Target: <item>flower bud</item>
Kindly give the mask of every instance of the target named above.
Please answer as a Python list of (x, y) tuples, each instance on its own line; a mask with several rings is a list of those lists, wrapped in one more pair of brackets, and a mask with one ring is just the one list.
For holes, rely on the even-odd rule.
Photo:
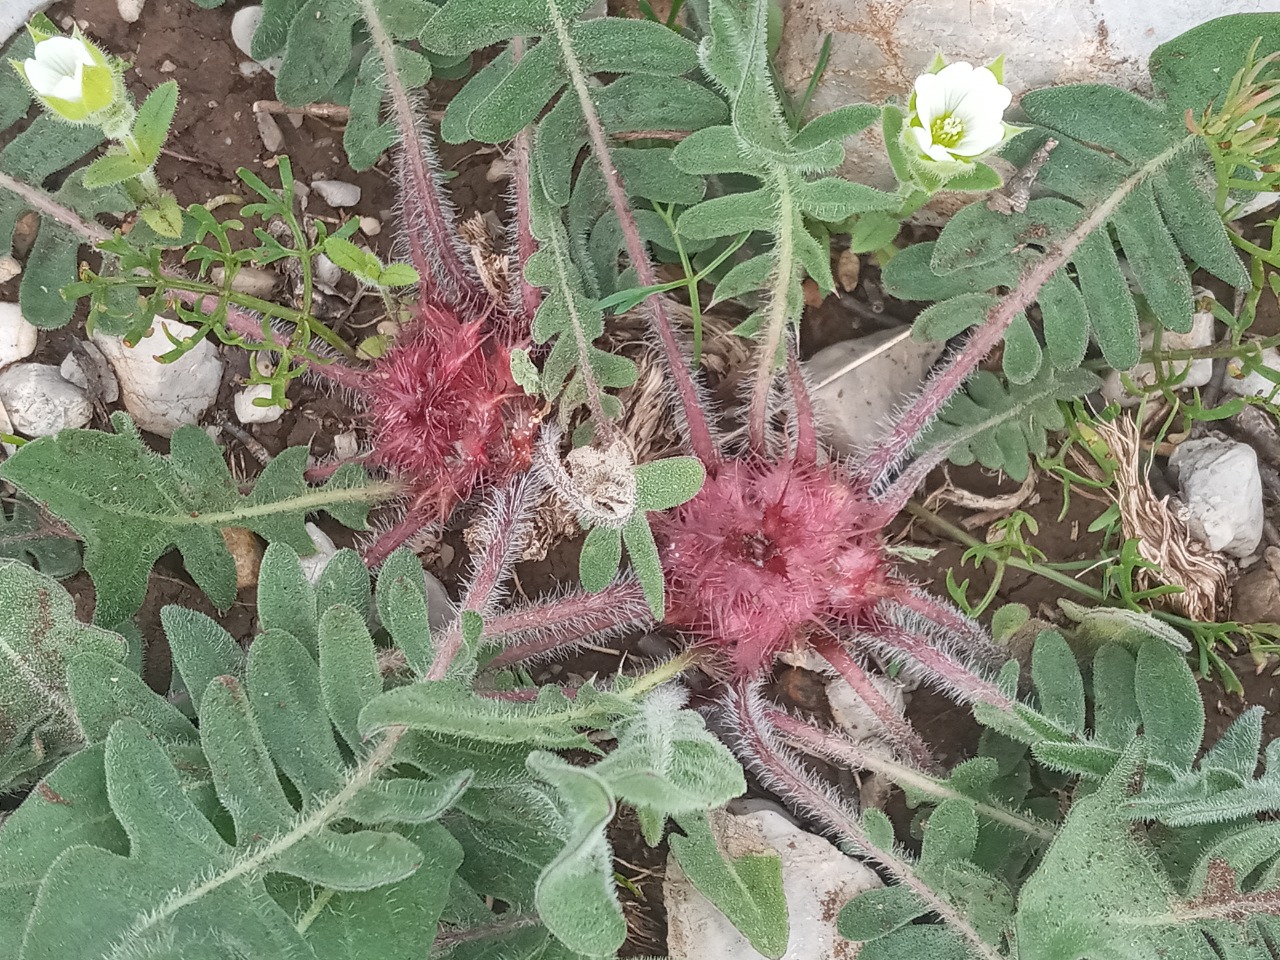
[(14, 67), (26, 81), (35, 95), (45, 107), (65, 120), (76, 123), (86, 122), (114, 105), (122, 90), (117, 70), (105, 54), (76, 31), (72, 37), (36, 35), (36, 43), (33, 56), (21, 63), (13, 62)]

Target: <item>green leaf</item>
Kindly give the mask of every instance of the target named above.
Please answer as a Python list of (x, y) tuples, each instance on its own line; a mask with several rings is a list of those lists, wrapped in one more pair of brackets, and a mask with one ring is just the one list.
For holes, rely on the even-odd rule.
[(535, 752), (526, 761), (530, 772), (552, 785), (561, 801), (565, 847), (543, 871), (537, 883), (535, 901), (541, 921), (566, 947), (591, 956), (610, 956), (623, 945), (628, 928), (614, 889), (612, 855), (604, 829), (615, 813), (613, 799), (603, 781), (590, 770), (575, 767), (551, 753)]
[(637, 508), (644, 511), (666, 510), (682, 504), (694, 498), (701, 489), (706, 476), (705, 468), (700, 461), (692, 457), (671, 457), (638, 466), (635, 470), (637, 489)]
[(654, 618), (662, 619), (665, 608), (665, 584), (662, 566), (648, 520), (642, 511), (637, 511), (622, 529), (622, 535), (633, 570), (642, 587)]
[(177, 107), (179, 90), (177, 82), (170, 80), (153, 89), (138, 109), (133, 130), (133, 135), (142, 151), (147, 167), (154, 165), (166, 140)]
[(0, 467), (0, 475), (67, 522), (85, 541), (85, 565), (94, 580), (97, 595), (96, 622), (115, 624), (126, 619), (141, 606), (151, 565), (171, 547), (177, 546), (192, 577), (219, 607), (226, 609), (235, 599), (235, 567), (220, 532), (223, 527), (247, 527), (270, 541), (281, 541), (304, 553), (315, 549), (302, 524), (308, 515), (323, 509), (347, 526), (363, 529), (369, 507), (389, 493), (385, 485), (371, 484), (360, 468), (347, 464), (319, 487), (310, 487), (303, 477), (307, 455), (305, 447), (290, 448), (275, 458), (261, 474), (250, 494), (243, 495), (212, 440), (198, 427), (182, 427), (173, 435), (168, 458), (151, 453), (128, 417), (118, 413), (113, 419), (117, 434), (73, 429), (28, 443)]
[(621, 563), (622, 547), (622, 535), (620, 530), (596, 525), (588, 531), (581, 550), (579, 561), (579, 577), (583, 588), (592, 593), (597, 593), (604, 589), (616, 577)]
[(782, 886), (781, 858), (775, 853), (751, 853), (733, 857), (726, 856), (722, 851), (706, 815), (688, 815), (677, 818), (684, 835), (674, 835), (669, 839), (672, 853), (693, 885), (718, 908), (761, 955), (778, 959), (786, 950), (789, 937), (788, 909)]
[(1135, 692), (1144, 734), (1152, 760), (1165, 763), (1176, 770), (1189, 767), (1199, 751), (1203, 737), (1205, 720), (1197, 684), (1181, 653), (1162, 641), (1148, 641), (1139, 648), (1135, 674)]
[(116, 185), (135, 178), (150, 168), (144, 161), (122, 154), (108, 154), (95, 161), (84, 171), (83, 182), (88, 189), (95, 189)]
[(837, 921), (840, 935), (848, 939), (858, 941), (874, 940), (896, 931), (915, 920), (928, 911), (927, 907), (914, 892), (902, 885), (869, 890), (860, 894), (842, 908)]
[(68, 694), (68, 665), (76, 656), (92, 654), (110, 662), (120, 662), (125, 655), (126, 643), (120, 635), (77, 622), (73, 598), (54, 580), (13, 559), (0, 561), (0, 789), (6, 789), (37, 775), (44, 767), (86, 744), (87, 737)]
[(36, 567), (44, 574), (60, 579), (70, 576), (81, 569), (80, 547), (76, 541), (49, 531), (38, 508), (27, 499), (19, 497), (14, 499), (11, 510), (6, 513), (0, 507), (0, 558), (18, 560)]

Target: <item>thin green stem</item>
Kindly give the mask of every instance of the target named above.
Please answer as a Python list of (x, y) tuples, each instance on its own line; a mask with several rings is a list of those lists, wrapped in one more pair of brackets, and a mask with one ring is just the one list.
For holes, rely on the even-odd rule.
[(349, 359), (358, 359), (355, 350), (327, 325), (302, 311), (282, 306), (272, 302), (210, 283), (156, 272), (150, 276), (121, 275), (113, 276), (96, 276), (93, 282), (106, 286), (126, 286), (138, 289), (149, 287), (180, 291), (225, 299), (236, 306), (287, 321), (317, 336)]

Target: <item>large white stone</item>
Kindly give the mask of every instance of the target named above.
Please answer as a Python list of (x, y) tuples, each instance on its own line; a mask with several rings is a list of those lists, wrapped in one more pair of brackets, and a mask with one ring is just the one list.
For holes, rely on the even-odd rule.
[(1184, 516), (1193, 535), (1212, 549), (1240, 558), (1248, 557), (1257, 550), (1263, 532), (1264, 516), (1261, 480), (1255, 451), (1247, 444), (1216, 437), (1207, 437), (1183, 442), (1170, 457), (1170, 467), (1179, 488)]
[(17, 303), (0, 302), (0, 368), (30, 356), (36, 349), (38, 337), (38, 330), (24, 318)]
[[(908, 0), (784, 0), (782, 45), (776, 61), (787, 89), (802, 93), (813, 73), (816, 53), (829, 35), (832, 40), (830, 58), (809, 112), (815, 115), (855, 102), (879, 103), (892, 96), (905, 103), (915, 81), (939, 51), (947, 60), (986, 64), (1004, 54), (1006, 82), (1016, 97), (1029, 89), (1079, 82), (1114, 84), (1141, 92), (1151, 91), (1147, 66), (1150, 53), (1159, 45), (1200, 24), (1228, 13), (1280, 11), (1275, 0), (1162, 0), (1155, 4), (1128, 0)], [(850, 142), (843, 174), (853, 179), (883, 184), (893, 180), (876, 126)]]
[(125, 408), (142, 429), (168, 437), (180, 426), (197, 423), (216, 398), (222, 377), (223, 365), (214, 344), (206, 339), (172, 363), (161, 363), (157, 358), (173, 349), (162, 328), (166, 326), (175, 338), (182, 339), (195, 333), (195, 328), (173, 319), (156, 316), (150, 333), (131, 349), (118, 337), (95, 333), (93, 339), (115, 372)]
[(886, 331), (828, 346), (804, 364), (805, 371), (813, 388), (815, 407), (827, 440), (838, 451), (846, 455), (864, 451), (886, 431), (894, 411), (919, 388), (932, 365), (944, 350), (943, 343), (913, 341), (907, 328)]
[[(779, 809), (757, 809), (743, 816), (712, 813), (712, 826), (726, 854), (732, 857), (775, 852), (782, 857), (782, 877), (790, 924), (790, 940), (781, 960), (855, 960), (859, 945), (838, 935), (835, 919), (843, 905), (860, 893), (883, 885), (872, 869), (849, 857), (825, 839), (802, 831)], [(668, 916), (668, 953), (672, 960), (761, 960), (761, 956), (718, 909), (697, 890), (685, 876), (674, 856), (669, 856), (663, 890)]]
[(0, 4), (0, 46), (5, 45), (10, 38), (36, 13), (41, 11), (51, 5), (52, 0), (3, 0)]
[[(90, 341), (83, 344), (86, 353), (90, 355), (96, 366), (95, 373), (99, 376), (102, 393), (101, 400), (106, 403), (112, 403), (119, 399), (119, 383), (110, 365), (96, 344)], [(82, 366), (84, 362), (76, 351), (70, 351), (62, 362), (59, 369), (64, 379), (88, 391), (88, 377)]]
[(16, 432), (31, 437), (51, 436), (63, 429), (85, 427), (92, 419), (92, 406), (85, 392), (62, 377), (56, 367), (44, 364), (24, 363), (12, 366), (0, 374), (0, 399)]
[[(231, 31), (232, 40), (238, 49), (247, 56), (252, 57), (252, 40), (263, 18), (263, 8), (259, 5), (251, 5), (239, 9), (232, 18)], [(283, 63), (283, 56), (273, 56), (257, 62), (260, 66), (273, 76), (277, 75)]]

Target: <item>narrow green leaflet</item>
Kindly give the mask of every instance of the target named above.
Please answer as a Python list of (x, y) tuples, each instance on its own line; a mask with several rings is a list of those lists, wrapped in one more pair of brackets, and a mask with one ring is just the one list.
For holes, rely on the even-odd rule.
[(78, 655), (92, 653), (110, 662), (122, 661), (127, 645), (119, 635), (77, 622), (73, 598), (55, 580), (16, 560), (0, 560), (0, 792), (31, 777), (35, 773), (85, 744), (87, 738), (67, 692), (67, 664)]
[(351, 528), (363, 529), (370, 506), (394, 492), (390, 484), (370, 482), (359, 466), (345, 465), (321, 486), (309, 486), (303, 477), (307, 449), (294, 447), (277, 456), (260, 475), (251, 493), (244, 495), (212, 440), (197, 427), (182, 427), (174, 434), (167, 458), (150, 451), (127, 415), (114, 415), (115, 434), (74, 429), (28, 443), (0, 467), (0, 475), (69, 524), (85, 541), (85, 565), (94, 580), (97, 593), (96, 622), (113, 625), (128, 619), (142, 603), (151, 566), (166, 550), (177, 546), (192, 577), (219, 607), (227, 608), (235, 599), (235, 567), (220, 530), (227, 527), (246, 527), (270, 541), (282, 541), (303, 554), (314, 550), (303, 520), (321, 509)]
[(677, 818), (684, 835), (674, 834), (670, 840), (672, 852), (694, 886), (718, 908), (764, 957), (780, 958), (788, 946), (789, 922), (787, 905), (782, 886), (781, 857), (773, 853), (750, 854), (729, 858), (721, 850), (707, 816), (686, 815)]

